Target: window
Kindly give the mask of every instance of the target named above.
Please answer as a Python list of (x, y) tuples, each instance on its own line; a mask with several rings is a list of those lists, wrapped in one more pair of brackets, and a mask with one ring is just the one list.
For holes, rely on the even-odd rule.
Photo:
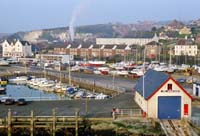
[(188, 115), (188, 104), (184, 104), (184, 115)]
[(171, 90), (172, 90), (172, 84), (168, 84), (168, 88), (166, 89)]

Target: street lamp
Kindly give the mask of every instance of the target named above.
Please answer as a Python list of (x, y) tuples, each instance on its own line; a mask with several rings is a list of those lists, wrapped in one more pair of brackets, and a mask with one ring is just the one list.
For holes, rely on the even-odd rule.
[(113, 90), (115, 87), (115, 72), (113, 72), (113, 83), (112, 81), (113, 85)]

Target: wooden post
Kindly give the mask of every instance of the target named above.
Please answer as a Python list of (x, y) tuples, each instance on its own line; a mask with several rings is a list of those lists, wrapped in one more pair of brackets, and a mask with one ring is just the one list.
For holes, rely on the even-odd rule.
[(54, 108), (52, 111), (53, 117), (52, 115), (53, 119), (53, 123), (52, 130), (52, 135), (55, 136), (56, 126), (56, 113)]
[(8, 120), (7, 124), (8, 122), (7, 126), (8, 130), (8, 136), (11, 136), (11, 129), (12, 131), (11, 126), (11, 110), (9, 108), (8, 113), (8, 117), (6, 118), (8, 118), (7, 122)]
[(30, 129), (31, 136), (35, 135), (34, 134), (34, 114), (32, 110), (31, 113), (31, 119), (30, 126), (31, 124)]
[(86, 102), (85, 103), (85, 110), (87, 116), (88, 113), (88, 98), (85, 98)]
[(75, 136), (78, 136), (78, 110), (76, 110), (75, 115)]

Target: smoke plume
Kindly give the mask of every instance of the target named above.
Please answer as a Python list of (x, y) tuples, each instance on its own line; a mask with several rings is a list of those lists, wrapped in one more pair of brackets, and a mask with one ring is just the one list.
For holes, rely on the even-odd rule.
[(90, 4), (91, 0), (82, 0), (79, 5), (76, 6), (73, 11), (72, 14), (70, 21), (69, 26), (70, 37), (71, 41), (74, 41), (75, 33), (75, 27), (74, 29), (75, 22), (80, 15), (83, 14), (83, 13), (88, 6)]

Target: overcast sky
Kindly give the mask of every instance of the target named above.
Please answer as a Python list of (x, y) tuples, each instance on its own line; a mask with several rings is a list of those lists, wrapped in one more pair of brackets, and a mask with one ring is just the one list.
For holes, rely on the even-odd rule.
[(68, 26), (73, 12), (77, 7), (81, 10), (77, 16), (77, 18), (75, 21), (75, 25), (82, 25), (104, 23), (112, 22), (131, 23), (137, 22), (138, 20), (143, 21), (143, 20), (160, 21), (176, 19), (181, 20), (185, 20), (196, 19), (200, 18), (200, 10), (199, 6), (200, 4), (200, 0), (0, 0), (0, 33), (10, 33), (20, 31), (26, 31), (44, 28), (52, 28), (57, 27)]

